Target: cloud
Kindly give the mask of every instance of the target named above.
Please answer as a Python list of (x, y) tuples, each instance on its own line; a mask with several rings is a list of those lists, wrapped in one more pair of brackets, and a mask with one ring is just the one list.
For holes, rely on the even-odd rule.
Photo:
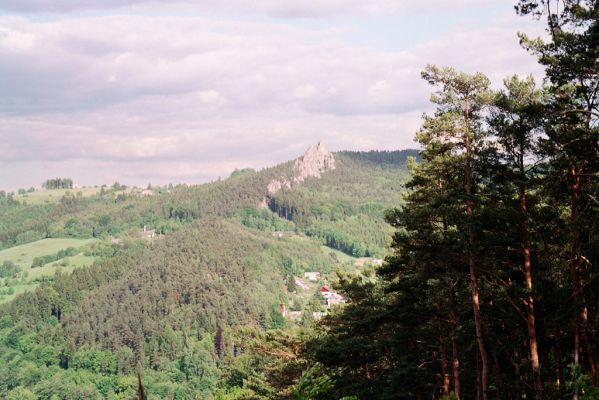
[[(0, 5), (0, 10), (24, 13), (52, 13), (56, 14), (100, 10), (138, 11), (142, 9), (156, 9), (167, 10), (171, 12), (217, 12), (231, 14), (249, 14), (266, 15), (278, 18), (336, 18), (349, 15), (382, 15), (427, 12), (441, 12), (448, 11), (455, 12), (460, 9), (481, 5), (480, 0), (455, 0), (451, 2), (442, 2), (435, 0), (314, 0), (307, 1), (283, 0), (230, 0), (226, 1), (218, 0), (77, 0), (4, 0)], [(502, 1), (503, 0), (485, 0), (486, 8)]]
[(414, 146), (412, 138), (419, 125), (422, 112), (430, 109), (427, 86), (420, 78), (420, 70), (429, 62), (488, 73), (496, 83), (510, 73), (540, 72), (533, 59), (519, 49), (515, 33), (520, 26), (510, 17), (481, 28), (458, 27), (443, 36), (402, 51), (384, 51), (346, 41), (341, 29), (303, 29), (277, 21), (241, 21), (229, 18), (110, 15), (86, 17), (75, 16), (43, 22), (22, 17), (0, 16), (0, 91), (0, 138), (4, 146), (0, 156), (0, 181), (6, 188), (36, 184), (48, 175), (70, 175), (78, 182), (88, 184), (119, 180), (126, 183), (197, 181), (228, 175), (233, 168), (266, 166), (298, 156), (310, 144), (322, 139), (330, 149), (394, 149)]

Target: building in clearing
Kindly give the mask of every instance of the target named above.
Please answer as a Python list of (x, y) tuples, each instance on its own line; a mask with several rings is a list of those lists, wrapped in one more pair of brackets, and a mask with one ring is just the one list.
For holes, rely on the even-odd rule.
[(321, 279), (321, 274), (320, 272), (316, 272), (310, 271), (312, 272), (306, 272), (304, 273), (304, 277), (309, 280), (315, 282)]
[(333, 305), (342, 304), (346, 302), (346, 299), (341, 295), (336, 292), (337, 291), (332, 290), (326, 286), (322, 286), (324, 287), (321, 287), (320, 292), (325, 299), (326, 301), (327, 307), (329, 307)]
[(143, 230), (140, 235), (144, 238), (153, 238), (156, 236), (156, 232), (155, 229), (147, 229), (147, 226), (144, 225)]

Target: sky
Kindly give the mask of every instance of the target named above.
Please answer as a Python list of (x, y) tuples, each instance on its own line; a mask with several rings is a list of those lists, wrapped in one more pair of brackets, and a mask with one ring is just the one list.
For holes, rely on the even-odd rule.
[(429, 99), (431, 89), (419, 76), (428, 63), (487, 74), (497, 88), (505, 77), (513, 74), (543, 76), (534, 58), (519, 47), (517, 31), (535, 35), (542, 34), (543, 23), (515, 15), (511, 0), (167, 0), (1, 0), (0, 5), (0, 189), (39, 187), (46, 178), (71, 177), (77, 186), (118, 183), (130, 185), (204, 182), (227, 176), (236, 168), (263, 168), (300, 156), (308, 146), (321, 140), (330, 150), (391, 150), (417, 147), (413, 140), (423, 113), (432, 111)]

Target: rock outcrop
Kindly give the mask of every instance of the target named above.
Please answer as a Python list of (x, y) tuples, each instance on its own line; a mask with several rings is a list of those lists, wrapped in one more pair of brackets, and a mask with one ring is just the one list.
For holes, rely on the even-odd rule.
[(319, 143), (308, 148), (304, 155), (296, 160), (294, 167), (294, 171), (293, 182), (297, 184), (302, 182), (309, 177), (319, 178), (323, 172), (335, 169), (335, 160), (333, 154), (328, 151), (323, 144)]
[(274, 194), (280, 190), (286, 188), (284, 189), (289, 189), (291, 188), (291, 184), (286, 178), (282, 177), (278, 179), (273, 180), (268, 184), (267, 189), (269, 194)]
[(328, 151), (324, 145), (320, 143), (309, 147), (304, 154), (304, 155), (296, 160), (293, 169), (293, 175), (288, 178), (283, 176), (270, 182), (267, 189), (270, 196), (282, 189), (290, 189), (294, 186), (300, 184), (308, 178), (318, 178), (326, 171), (335, 169), (335, 159), (332, 153)]

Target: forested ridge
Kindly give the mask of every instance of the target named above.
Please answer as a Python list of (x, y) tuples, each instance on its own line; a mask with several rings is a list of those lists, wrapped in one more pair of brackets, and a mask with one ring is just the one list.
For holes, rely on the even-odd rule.
[[(324, 311), (323, 299), (309, 292), (307, 299), (285, 288), (306, 271), (318, 271), (326, 276), (347, 263), (332, 252), (335, 248), (357, 256), (347, 243), (382, 254), (391, 234), (384, 221), (384, 211), (399, 199), (398, 189), (407, 176), (406, 159), (416, 151), (335, 153), (339, 167), (292, 189), (271, 194), (265, 189), (272, 178), (291, 173), (291, 162), (258, 172), (251, 170), (235, 171), (229, 178), (204, 185), (154, 188), (155, 195), (146, 197), (107, 188), (91, 198), (68, 193), (56, 204), (26, 205), (5, 196), (2, 231), (6, 247), (50, 237), (99, 238), (83, 251), (97, 259), (91, 267), (79, 267), (69, 274), (58, 272), (35, 288), (0, 306), (2, 341), (0, 352), (0, 397), (12, 398), (135, 398), (138, 392), (137, 371), (141, 371), (148, 398), (229, 398), (279, 392), (268, 383), (262, 370), (274, 360), (258, 358), (236, 340), (243, 335), (260, 336), (260, 332), (285, 330), (296, 341), (295, 332), (313, 325), (312, 312)], [(75, 254), (72, 248), (36, 257), (35, 267)], [(280, 304), (295, 310), (304, 310), (306, 317), (296, 323), (282, 317)], [(316, 226), (326, 226), (334, 237), (345, 237), (347, 241), (334, 245), (315, 232)], [(23, 272), (17, 265), (7, 265), (6, 285), (13, 284)], [(295, 215), (286, 214), (275, 206), (292, 200)], [(145, 226), (161, 235), (149, 240), (140, 237)]]
[[(416, 137), (421, 150), (334, 153), (334, 163), (310, 177), (293, 180), (298, 165), (292, 161), (260, 171), (238, 170), (225, 179), (203, 185), (155, 188), (151, 197), (109, 189), (88, 198), (67, 193), (57, 204), (26, 205), (3, 192), (0, 198), (0, 249), (52, 237), (97, 238), (85, 251), (96, 258), (93, 265), (45, 278), (37, 287), (0, 305), (0, 398), (13, 399), (369, 399), (599, 399), (599, 278), (599, 0), (517, 0), (516, 13), (548, 26), (545, 40), (519, 35), (523, 49), (538, 58), (546, 73), (542, 83), (530, 77), (508, 76), (497, 90), (486, 76), (429, 64), (421, 74), (430, 87), (433, 112), (424, 115)], [(16, 264), (2, 264), (3, 285), (27, 279)], [(333, 297), (345, 304), (329, 305)]]

